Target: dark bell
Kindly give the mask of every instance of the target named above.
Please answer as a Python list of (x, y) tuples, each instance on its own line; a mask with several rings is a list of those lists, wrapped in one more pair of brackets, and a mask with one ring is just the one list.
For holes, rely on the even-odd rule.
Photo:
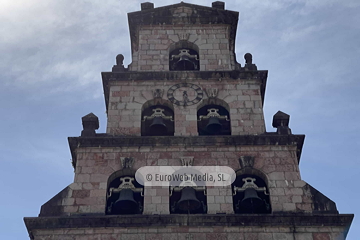
[(217, 133), (221, 130), (222, 126), (222, 125), (219, 120), (219, 118), (215, 117), (210, 117), (209, 120), (208, 124), (206, 126), (206, 131), (213, 134)]
[(174, 69), (177, 70), (195, 70), (197, 69), (196, 65), (188, 56), (184, 55), (185, 56), (181, 56), (181, 57), (175, 64)]
[(120, 195), (118, 200), (114, 203), (113, 207), (113, 211), (117, 212), (118, 213), (128, 214), (137, 213), (139, 208), (138, 204), (135, 200), (133, 191), (130, 189), (124, 189), (120, 191)]
[(258, 196), (257, 191), (253, 188), (247, 188), (244, 192), (244, 197), (241, 202), (241, 207), (249, 211), (254, 212), (255, 212), (262, 207), (263, 207), (264, 203), (264, 201), (259, 197)]
[(177, 204), (177, 209), (188, 212), (194, 211), (200, 208), (201, 207), (201, 203), (197, 198), (195, 189), (191, 187), (185, 187), (181, 192), (181, 197)]
[(154, 117), (154, 118), (150, 126), (149, 125), (150, 131), (150, 133), (157, 136), (166, 135), (168, 131), (167, 127), (162, 117)]

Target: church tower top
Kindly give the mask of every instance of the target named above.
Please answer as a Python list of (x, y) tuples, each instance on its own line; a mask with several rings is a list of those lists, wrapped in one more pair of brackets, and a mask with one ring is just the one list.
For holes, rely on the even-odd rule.
[[(244, 53), (245, 64), (241, 66), (235, 59), (235, 41), (238, 17), (238, 12), (225, 10), (224, 2), (213, 2), (212, 7), (205, 7), (181, 2), (177, 4), (156, 8), (151, 2), (141, 3), (141, 11), (128, 13), (131, 41), (132, 63), (125, 67), (123, 54), (116, 55), (116, 64), (110, 72), (103, 72), (102, 76), (107, 114), (107, 133), (96, 133), (99, 126), (98, 118), (92, 113), (82, 117), (83, 129), (80, 137), (69, 137), (69, 142), (75, 174), (75, 181), (42, 206), (39, 218), (25, 218), (29, 234), (33, 234), (35, 239), (90, 239), (94, 236), (103, 239), (236, 239), (344, 239), (354, 215), (339, 215), (335, 203), (300, 178), (299, 162), (305, 135), (293, 134), (289, 126), (290, 115), (280, 111), (273, 116), (273, 127), (278, 130), (271, 132), (265, 130), (263, 107), (267, 76), (267, 70), (258, 70), (250, 53)], [(214, 180), (222, 183), (224, 174), (222, 167), (231, 169), (233, 182), (226, 185), (214, 185)], [(165, 183), (152, 185), (152, 180)], [(141, 174), (144, 168), (151, 171)], [(174, 170), (167, 173), (168, 166)], [(198, 169), (209, 169), (203, 173)]]
[[(225, 3), (218, 1), (212, 3), (212, 7), (208, 7), (181, 2), (181, 3), (155, 8), (153, 3), (146, 2), (141, 4), (141, 11), (133, 12), (128, 14), (129, 26), (133, 53), (137, 51), (139, 46), (139, 42), (141, 39), (141, 29), (146, 29), (146, 26), (150, 26), (153, 28), (167, 30), (175, 30), (175, 32), (169, 31), (179, 36), (170, 36), (170, 39), (176, 42), (177, 37), (181, 40), (189, 40), (190, 35), (196, 30), (202, 29), (198, 27), (193, 27), (196, 25), (203, 27), (206, 25), (210, 25), (213, 27), (217, 25), (226, 25), (228, 32), (230, 35), (230, 44), (232, 49), (234, 49), (236, 32), (239, 13), (234, 11), (224, 10)], [(164, 32), (165, 34), (170, 32)]]

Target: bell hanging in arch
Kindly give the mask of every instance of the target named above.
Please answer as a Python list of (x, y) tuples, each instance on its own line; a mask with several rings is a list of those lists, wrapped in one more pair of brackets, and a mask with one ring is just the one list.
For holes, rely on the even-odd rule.
[(192, 70), (196, 70), (196, 64), (186, 55), (182, 55), (179, 60), (175, 64), (175, 65), (174, 69), (179, 71), (186, 70), (190, 71)]
[(161, 117), (154, 117), (154, 118), (150, 126), (149, 127), (151, 135), (158, 136), (162, 136), (167, 134), (168, 130), (166, 124), (164, 123), (164, 119)]
[(206, 128), (206, 131), (212, 134), (218, 133), (221, 129), (222, 128), (222, 124), (220, 122), (218, 117), (210, 117), (208, 123), (205, 128)]
[(264, 201), (258, 196), (257, 191), (253, 188), (246, 188), (244, 192), (244, 197), (241, 202), (241, 207), (247, 211), (252, 213), (256, 212), (264, 206)]
[(130, 189), (124, 189), (120, 191), (119, 199), (118, 200), (114, 202), (114, 204), (112, 208), (114, 213), (116, 213), (121, 214), (119, 213), (126, 214), (133, 214), (138, 212), (139, 208), (138, 204), (135, 200), (133, 191)]
[(191, 187), (186, 187), (182, 189), (181, 193), (181, 197), (177, 204), (177, 207), (179, 210), (189, 212), (194, 211), (200, 208), (201, 207), (201, 203), (197, 198), (195, 189)]

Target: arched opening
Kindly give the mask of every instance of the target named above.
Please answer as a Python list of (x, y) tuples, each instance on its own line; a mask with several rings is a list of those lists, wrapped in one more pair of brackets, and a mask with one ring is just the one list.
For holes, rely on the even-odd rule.
[(214, 104), (210, 104), (204, 106), (199, 109), (197, 113), (198, 125), (198, 135), (231, 135), (230, 118), (229, 111), (225, 107), (218, 105)]
[(125, 171), (121, 170), (113, 174), (109, 177), (108, 182), (106, 201), (106, 214), (109, 215), (139, 214), (142, 214), (144, 201), (142, 184), (141, 185), (135, 180), (133, 172), (128, 169), (126, 169), (130, 171)]
[(200, 69), (199, 52), (199, 48), (194, 44), (190, 42), (183, 40), (182, 40), (170, 46), (169, 57), (169, 67), (170, 71), (197, 71)]
[(207, 212), (207, 198), (205, 194), (205, 183), (201, 180), (194, 179), (194, 176), (201, 176), (200, 172), (194, 169), (185, 167), (175, 172), (172, 176), (177, 176), (180, 178), (173, 180), (175, 181), (170, 182), (170, 197), (169, 206), (171, 214), (203, 214)]
[(174, 113), (173, 109), (168, 106), (160, 104), (155, 105), (151, 105), (144, 108), (142, 112), (141, 119), (142, 119), (141, 124), (141, 136), (174, 136)]
[(246, 173), (238, 175), (232, 185), (233, 193), (233, 202), (234, 212), (238, 214), (258, 214), (271, 213), (271, 209), (269, 193), (265, 180), (257, 175)]

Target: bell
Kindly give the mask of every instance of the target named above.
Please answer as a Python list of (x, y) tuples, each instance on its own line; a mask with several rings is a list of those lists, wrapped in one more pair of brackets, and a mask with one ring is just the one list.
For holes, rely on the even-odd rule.
[(113, 211), (114, 211), (117, 213), (131, 214), (137, 212), (139, 208), (137, 203), (134, 198), (133, 191), (130, 189), (124, 189), (120, 191), (120, 195), (118, 200), (114, 203), (113, 207)]
[(179, 60), (174, 64), (174, 70), (196, 70), (196, 64), (192, 61), (191, 61), (189, 57), (185, 55), (182, 55)]
[(244, 197), (241, 202), (241, 207), (247, 210), (248, 211), (253, 212), (257, 210), (262, 207), (263, 207), (264, 203), (264, 201), (259, 197), (258, 196), (257, 191), (253, 188), (246, 188), (244, 192)]
[(168, 131), (167, 127), (166, 126), (162, 117), (154, 117), (154, 118), (150, 126), (149, 126), (151, 134), (157, 136), (166, 135)]
[(208, 123), (205, 128), (206, 128), (206, 131), (213, 134), (217, 133), (221, 130), (222, 126), (222, 124), (220, 122), (218, 117), (210, 117)]
[(181, 197), (177, 204), (177, 209), (181, 210), (182, 211), (186, 211), (188, 212), (196, 210), (200, 208), (201, 206), (201, 202), (197, 199), (195, 189), (191, 187), (186, 187), (182, 189), (181, 193)]

